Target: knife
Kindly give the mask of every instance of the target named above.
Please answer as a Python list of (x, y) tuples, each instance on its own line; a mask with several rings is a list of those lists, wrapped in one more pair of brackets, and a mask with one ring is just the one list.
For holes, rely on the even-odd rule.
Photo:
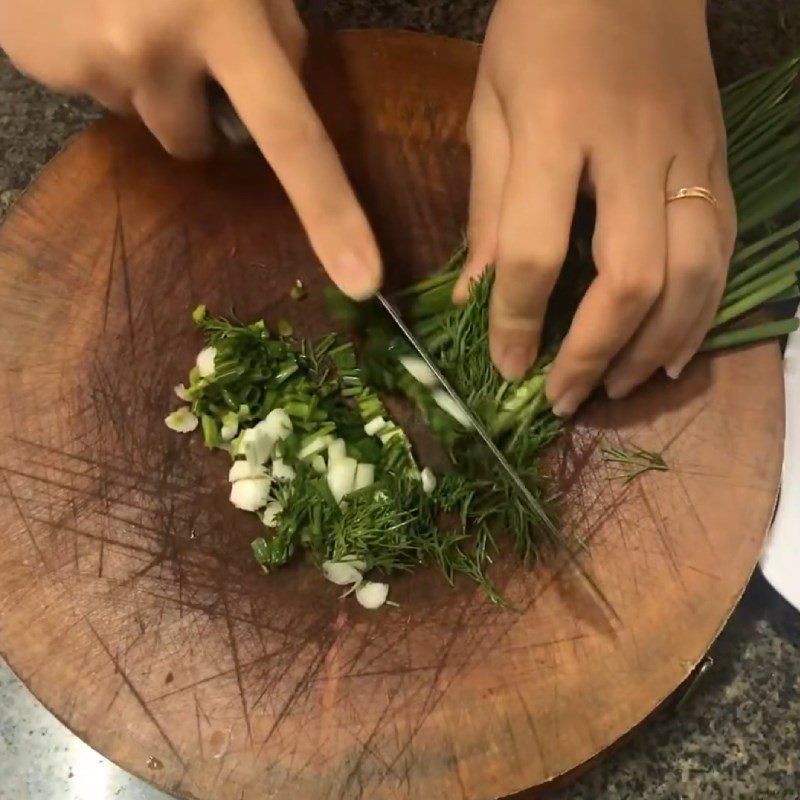
[(494, 441), (479, 418), (457, 392), (429, 354), (406, 324), (398, 310), (381, 292), (377, 292), (375, 298), (394, 322), (406, 340), (416, 352), (470, 424), (493, 457), (510, 479), (539, 523), (543, 525), (552, 533), (557, 533), (551, 519), (545, 513), (541, 505), (535, 498), (520, 476)]

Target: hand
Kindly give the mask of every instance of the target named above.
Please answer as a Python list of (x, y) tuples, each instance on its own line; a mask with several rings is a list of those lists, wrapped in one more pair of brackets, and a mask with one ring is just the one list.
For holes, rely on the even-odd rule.
[(371, 295), (380, 284), (380, 256), (368, 223), (354, 195), (333, 146), (306, 95), (297, 73), (305, 50), (306, 32), (291, 0), (69, 0), (0, 0), (0, 43), (21, 70), (56, 89), (89, 94), (115, 112), (136, 112), (170, 154), (191, 159), (210, 153), (214, 140), (206, 98), (206, 77), (210, 74), (219, 81), (287, 192), (309, 236), (313, 248), (334, 281), (349, 295), (359, 298)]
[[(675, 378), (698, 349), (717, 310), (735, 237), (735, 207), (727, 176), (725, 135), (701, 0), (558, 0), (498, 0), (491, 19), (474, 94), (469, 129), (473, 165), (468, 236), (472, 254), (454, 294), (458, 302), (467, 298), (469, 282), (491, 263), (496, 263), (496, 280), (490, 306), (490, 345), (493, 359), (504, 377), (519, 378), (536, 358), (547, 302), (564, 260), (579, 184), (586, 184), (596, 196), (597, 216), (592, 249), (598, 274), (581, 303), (548, 376), (547, 395), (557, 414), (571, 415), (602, 378), (610, 397), (621, 397), (662, 367)], [(719, 200), (719, 209), (699, 198), (665, 204), (667, 192), (698, 185), (708, 187)]]

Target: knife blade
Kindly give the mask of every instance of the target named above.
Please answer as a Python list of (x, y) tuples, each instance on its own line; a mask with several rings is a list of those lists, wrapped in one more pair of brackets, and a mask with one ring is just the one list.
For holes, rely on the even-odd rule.
[(394, 322), (407, 341), (423, 361), (452, 400), (460, 410), (496, 461), (511, 480), (537, 520), (555, 534), (554, 525), (541, 506), (527, 487), (521, 477), (495, 443), (482, 422), (454, 388), (430, 355), (407, 325), (398, 310), (385, 296), (382, 292), (377, 292), (375, 298)]

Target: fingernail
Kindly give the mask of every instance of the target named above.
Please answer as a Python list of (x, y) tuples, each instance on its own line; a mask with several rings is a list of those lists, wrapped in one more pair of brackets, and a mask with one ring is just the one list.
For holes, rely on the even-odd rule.
[(500, 349), (495, 359), (495, 363), (498, 370), (506, 380), (514, 380), (523, 377), (526, 372), (533, 362), (534, 356), (531, 346), (521, 345), (510, 345)]
[(574, 414), (585, 397), (585, 393), (581, 387), (576, 387), (569, 390), (553, 404), (553, 412), (557, 417), (564, 418), (570, 417)]
[(685, 367), (685, 364), (677, 363), (664, 368), (665, 373), (669, 378), (673, 380), (677, 380), (680, 376), (682, 372)]
[(381, 275), (380, 266), (366, 261), (353, 251), (349, 251), (339, 255), (332, 265), (331, 272), (340, 289), (354, 300), (361, 301), (370, 298), (379, 288)]

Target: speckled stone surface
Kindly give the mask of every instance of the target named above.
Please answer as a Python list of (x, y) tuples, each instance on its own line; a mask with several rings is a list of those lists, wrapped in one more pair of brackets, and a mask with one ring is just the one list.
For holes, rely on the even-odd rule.
[[(627, 744), (572, 785), (551, 794), (554, 800), (800, 800), (800, 617), (757, 575), (712, 652), (714, 665), (680, 709), (668, 708), (644, 725)], [(5, 665), (0, 662), (0, 800), (162, 800), (166, 797), (116, 768), (77, 739), (36, 702)], [(0, 53), (0, 218), (65, 140), (99, 112), (86, 100), (54, 96), (18, 75)], [(724, 83), (787, 53), (800, 42), (800, 0), (711, 0), (712, 38), (720, 76)], [(481, 37), (492, 4), (483, 0), (362, 0), (354, 2), (307, 2), (316, 22), (332, 27), (401, 27), (472, 39)]]

